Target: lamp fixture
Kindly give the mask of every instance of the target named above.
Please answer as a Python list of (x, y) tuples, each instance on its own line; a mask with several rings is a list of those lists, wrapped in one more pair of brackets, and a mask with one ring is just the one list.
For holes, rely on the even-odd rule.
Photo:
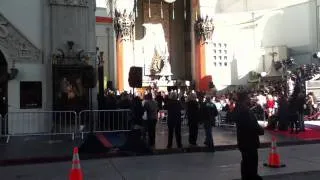
[(164, 2), (169, 3), (173, 3), (177, 0), (164, 0)]
[(320, 58), (320, 52), (317, 52), (313, 54), (313, 58), (318, 59)]
[(117, 38), (121, 38), (121, 39), (126, 41), (129, 40), (133, 40), (133, 36), (135, 21), (134, 15), (132, 13), (128, 13), (125, 9), (123, 13), (118, 11), (119, 10), (115, 10), (114, 25), (114, 29), (116, 33), (117, 37)]
[(267, 72), (262, 72), (261, 71), (260, 76), (263, 77), (267, 76)]

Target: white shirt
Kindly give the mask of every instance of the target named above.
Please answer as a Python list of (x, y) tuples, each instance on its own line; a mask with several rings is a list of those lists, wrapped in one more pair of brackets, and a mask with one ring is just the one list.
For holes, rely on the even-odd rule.
[(221, 103), (219, 102), (214, 102), (215, 105), (218, 111), (221, 111), (222, 109), (223, 108)]
[(258, 95), (257, 98), (258, 101), (257, 102), (260, 106), (264, 107), (264, 106), (266, 103), (266, 96), (260, 95)]

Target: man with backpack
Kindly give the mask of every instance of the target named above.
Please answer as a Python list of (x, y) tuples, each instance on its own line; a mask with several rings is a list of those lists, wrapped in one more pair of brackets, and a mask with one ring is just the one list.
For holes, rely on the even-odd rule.
[(211, 98), (212, 97), (209, 96), (205, 97), (205, 101), (201, 103), (200, 109), (204, 125), (205, 131), (206, 136), (204, 144), (210, 148), (213, 148), (214, 150), (214, 143), (212, 135), (212, 126), (216, 125), (215, 124), (215, 118), (218, 114), (218, 111), (215, 105), (211, 100)]

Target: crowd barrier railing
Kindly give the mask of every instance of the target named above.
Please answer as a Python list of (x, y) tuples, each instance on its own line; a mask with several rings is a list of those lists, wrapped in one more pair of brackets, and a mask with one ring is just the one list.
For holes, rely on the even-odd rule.
[(2, 129), (2, 136), (5, 136), (7, 139), (7, 144), (9, 141), (11, 136), (32, 136), (55, 135), (71, 135), (73, 140), (75, 139), (75, 135), (77, 124), (77, 113), (74, 111), (38, 111), (34, 112), (10, 112), (6, 114), (4, 118), (3, 117), (1, 121)]
[(220, 127), (228, 127), (235, 128), (236, 126), (237, 125), (233, 122), (228, 122), (227, 112), (225, 111), (219, 111), (217, 118), (216, 116), (217, 120), (217, 126)]
[(133, 122), (132, 124), (131, 111), (128, 109), (119, 109), (115, 110), (85, 110), (80, 112), (79, 115), (79, 122), (78, 122), (82, 140), (84, 138), (84, 134), (92, 132), (92, 133), (103, 132), (121, 132), (130, 131), (132, 128)]

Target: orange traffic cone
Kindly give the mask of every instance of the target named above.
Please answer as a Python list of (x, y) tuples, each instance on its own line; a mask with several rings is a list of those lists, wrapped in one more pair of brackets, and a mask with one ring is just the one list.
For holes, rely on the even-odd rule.
[(287, 165), (281, 164), (280, 157), (281, 156), (277, 153), (276, 140), (276, 139), (273, 135), (271, 145), (271, 152), (269, 154), (268, 163), (266, 163), (263, 165), (273, 168), (277, 168), (284, 167)]
[(80, 161), (79, 156), (78, 147), (75, 147), (73, 153), (72, 168), (69, 175), (69, 180), (83, 180), (83, 174), (82, 170), (80, 166)]

